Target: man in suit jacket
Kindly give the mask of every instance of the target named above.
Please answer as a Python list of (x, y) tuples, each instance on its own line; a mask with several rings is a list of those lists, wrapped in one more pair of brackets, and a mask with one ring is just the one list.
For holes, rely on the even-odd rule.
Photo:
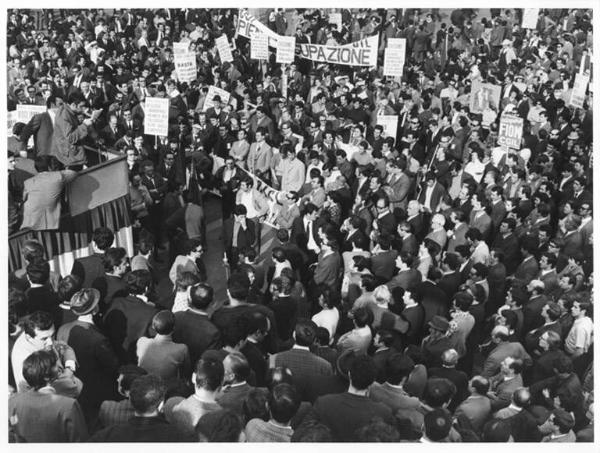
[(581, 251), (583, 246), (589, 246), (589, 244), (583, 244), (581, 232), (578, 229), (580, 222), (570, 219), (565, 222), (565, 227), (566, 231), (563, 237), (563, 245), (560, 251), (566, 256), (573, 256)]
[(406, 165), (405, 161), (389, 160), (386, 168), (388, 175), (386, 183), (389, 189), (390, 207), (393, 211), (397, 206), (405, 211), (409, 200), (408, 196), (411, 185), (411, 180), (405, 172)]
[(94, 323), (93, 316), (99, 313), (100, 292), (92, 288), (85, 288), (74, 295), (70, 303), (71, 311), (77, 316), (77, 320), (61, 326), (56, 339), (69, 345), (75, 352), (78, 364), (76, 374), (85, 384), (78, 399), (87, 421), (92, 422), (103, 401), (116, 399), (116, 384), (118, 359), (108, 339)]
[(36, 230), (55, 230), (59, 228), (61, 213), (61, 200), (64, 188), (68, 183), (77, 177), (77, 172), (68, 169), (60, 171), (49, 171), (50, 156), (46, 155), (42, 155), (35, 158), (35, 168), (38, 174), (24, 181), (23, 198), (24, 199), (22, 229), (29, 228)]
[(309, 376), (318, 375), (328, 376), (333, 374), (332, 366), (328, 361), (310, 352), (309, 348), (315, 342), (316, 331), (317, 327), (314, 322), (306, 320), (299, 320), (296, 325), (293, 336), (295, 342), (292, 349), (275, 354), (271, 356), (271, 367), (285, 367), (291, 370), (294, 380), (300, 382)]
[(152, 280), (149, 271), (137, 270), (129, 273), (124, 277), (130, 291), (128, 296), (115, 298), (104, 318), (104, 327), (112, 345), (119, 358), (120, 364), (136, 362), (136, 345), (139, 338), (147, 335), (154, 316), (158, 311), (154, 303), (150, 302), (147, 297)]
[(257, 240), (256, 227), (253, 221), (246, 218), (247, 214), (247, 210), (244, 205), (240, 204), (235, 206), (233, 212), (233, 216), (223, 222), (223, 237), (225, 249), (228, 259), (232, 266), (236, 265), (238, 261), (238, 251), (254, 248)]
[(454, 209), (450, 214), (450, 221), (454, 224), (454, 228), (450, 230), (451, 234), (448, 238), (448, 243), (447, 252), (454, 252), (457, 246), (462, 245), (467, 243), (465, 236), (469, 228), (469, 226), (464, 220), (466, 216), (465, 216), (464, 212), (458, 209)]
[(496, 375), (490, 378), (490, 383), (491, 391), (488, 395), (490, 396), (492, 405), (492, 411), (496, 412), (510, 405), (514, 392), (523, 386), (523, 380), (521, 374), (523, 367), (523, 360), (509, 356), (500, 363), (500, 372)]
[[(332, 433), (334, 442), (350, 442), (358, 440), (357, 431), (370, 422), (373, 417), (379, 417), (386, 423), (393, 423), (392, 409), (382, 403), (371, 400), (367, 395), (369, 386), (375, 381), (376, 371), (372, 358), (368, 356), (350, 357), (349, 373), (349, 386), (347, 392), (339, 394), (330, 394), (317, 398), (311, 411), (307, 416), (307, 420), (315, 420), (328, 426)], [(343, 418), (340, 414), (344, 414)]]
[(189, 308), (185, 311), (175, 312), (175, 326), (173, 334), (173, 341), (177, 343), (183, 343), (188, 347), (191, 363), (195, 364), (205, 351), (210, 349), (217, 350), (221, 348), (222, 344), (220, 331), (210, 320), (207, 310), (213, 301), (213, 289), (206, 284), (202, 283), (191, 288)]
[(93, 281), (92, 286), (100, 292), (100, 301), (99, 308), (102, 315), (105, 313), (115, 297), (125, 297), (128, 293), (128, 288), (122, 278), (127, 271), (128, 265), (127, 253), (125, 248), (109, 248), (104, 254), (102, 258), (105, 272), (104, 276), (98, 277)]
[(478, 198), (482, 196), (478, 194), (473, 194), (471, 198), (472, 208), (469, 221), (469, 227), (478, 229), (482, 233), (484, 241), (488, 239), (491, 233), (492, 229), (492, 221), (488, 214), (487, 214), (482, 200)]
[(494, 186), (490, 192), (491, 202), (491, 209), (492, 231), (494, 235), (495, 235), (499, 228), (501, 222), (506, 215), (506, 210), (502, 196), (502, 188), (498, 186)]
[(391, 243), (390, 238), (386, 235), (382, 235), (377, 238), (378, 251), (371, 256), (371, 270), (374, 276), (380, 279), (382, 283), (388, 282), (392, 278), (395, 268), (395, 262), (399, 252), (391, 248)]
[(71, 167), (78, 168), (86, 163), (86, 156), (82, 141), (89, 133), (94, 120), (91, 118), (87, 118), (80, 124), (77, 116), (82, 113), (86, 103), (81, 94), (74, 93), (68, 96), (67, 102), (58, 107), (55, 115), (51, 153), (67, 168)]
[(534, 254), (536, 250), (536, 238), (525, 237), (521, 244), (521, 254), (523, 258), (514, 273), (514, 279), (519, 282), (526, 284), (535, 278), (539, 272), (539, 266)]
[(521, 261), (521, 256), (518, 238), (514, 233), (516, 223), (513, 218), (506, 218), (499, 224), (499, 230), (492, 244), (492, 249), (502, 250), (504, 257), (504, 263), (507, 275), (511, 275), (515, 272)]
[(304, 207), (304, 211), (302, 216), (298, 217), (293, 221), (290, 236), (290, 241), (296, 244), (300, 249), (309, 254), (309, 258), (313, 263), (320, 250), (321, 239), (319, 238), (318, 231), (319, 224), (317, 220), (317, 207), (311, 203), (307, 203)]
[(544, 294), (551, 295), (555, 293), (559, 288), (558, 276), (555, 268), (557, 260), (556, 256), (547, 252), (540, 255), (539, 264), (540, 272), (536, 278), (544, 283)]
[(489, 388), (489, 380), (481, 376), (474, 376), (469, 383), (469, 388), (470, 396), (459, 405), (455, 412), (456, 417), (464, 416), (470, 421), (472, 429), (476, 432), (480, 432), (484, 425), (491, 415), (491, 403), (487, 395)]
[(114, 241), (114, 234), (109, 228), (103, 227), (99, 227), (94, 230), (91, 245), (93, 254), (80, 258), (76, 259), (70, 273), (79, 277), (82, 281), (82, 287), (87, 288), (92, 287), (93, 283), (96, 279), (105, 276), (103, 258), (105, 251), (110, 248)]
[(418, 200), (423, 207), (433, 213), (437, 212), (442, 198), (446, 195), (446, 191), (444, 188), (436, 179), (435, 173), (431, 172), (428, 172), (425, 177), (425, 183), (421, 189)]
[(262, 129), (257, 130), (255, 135), (256, 141), (250, 145), (250, 149), (247, 158), (247, 167), (249, 172), (268, 182), (270, 179), (270, 174), (272, 155), (272, 150), (270, 145), (265, 140), (265, 130), (261, 128)]
[(342, 273), (342, 264), (340, 256), (337, 249), (337, 244), (333, 244), (329, 242), (323, 242), (321, 246), (321, 251), (318, 256), (317, 264), (314, 270), (313, 280), (316, 285), (324, 284), (333, 289), (339, 288), (340, 280)]
[(530, 366), (532, 362), (531, 358), (524, 348), (521, 343), (508, 341), (509, 337), (508, 329), (504, 326), (496, 326), (492, 331), (492, 342), (496, 345), (485, 360), (483, 365), (482, 376), (489, 378), (496, 375), (500, 370), (502, 362), (508, 357), (515, 359), (522, 359), (524, 366)]
[(219, 391), (215, 399), (218, 404), (225, 409), (230, 410), (239, 416), (243, 416), (243, 403), (249, 393), (256, 388), (248, 384), (247, 379), (250, 377), (251, 369), (247, 359), (242, 353), (237, 351), (229, 353), (223, 361), (224, 369), (224, 384)]
[(458, 290), (462, 282), (460, 273), (458, 270), (460, 266), (457, 254), (453, 253), (446, 253), (441, 263), (442, 276), (437, 285), (440, 288), (446, 293), (448, 300), (452, 300), (452, 299)]
[(397, 275), (395, 276), (386, 284), (390, 290), (396, 287), (400, 286), (406, 291), (410, 291), (416, 287), (421, 281), (421, 275), (419, 271), (411, 268), (413, 261), (413, 256), (405, 252), (401, 252), (396, 259), (395, 265), (399, 271)]
[(52, 146), (54, 127), (50, 111), (55, 114), (58, 106), (63, 104), (63, 99), (57, 99), (56, 95), (52, 95), (47, 99), (46, 104), (48, 111), (34, 115), (23, 129), (20, 138), (23, 143), (27, 143), (30, 137), (33, 136), (34, 142), (35, 155), (50, 155), (52, 151)]

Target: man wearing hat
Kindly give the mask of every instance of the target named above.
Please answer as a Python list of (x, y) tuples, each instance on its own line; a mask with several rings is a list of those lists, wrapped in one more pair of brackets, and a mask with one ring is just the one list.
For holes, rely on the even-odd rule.
[(77, 316), (77, 320), (61, 326), (57, 335), (57, 339), (66, 343), (74, 350), (78, 363), (76, 375), (84, 384), (79, 400), (89, 427), (93, 423), (102, 401), (116, 399), (116, 383), (118, 363), (118, 359), (108, 339), (95, 324), (94, 317), (99, 311), (100, 293), (97, 289), (85, 288), (73, 295), (70, 302), (71, 311)]
[(447, 335), (450, 328), (450, 324), (448, 320), (440, 315), (435, 315), (428, 324), (431, 333), (422, 341), (421, 348), (425, 358), (425, 363), (428, 369), (429, 368), (442, 365), (442, 355), (446, 350), (454, 348), (454, 341)]

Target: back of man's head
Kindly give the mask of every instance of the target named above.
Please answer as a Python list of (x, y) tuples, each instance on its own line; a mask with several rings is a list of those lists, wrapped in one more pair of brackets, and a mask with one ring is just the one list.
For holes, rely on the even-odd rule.
[(424, 418), (424, 422), (425, 434), (427, 438), (433, 441), (441, 441), (449, 435), (452, 424), (452, 421), (449, 413), (444, 409), (435, 409), (432, 411), (427, 413)]
[(166, 388), (161, 378), (155, 375), (149, 374), (150, 375), (141, 376), (137, 378), (132, 382), (130, 392), (130, 400), (134, 409), (137, 414), (150, 414), (157, 411), (165, 396)]
[(386, 381), (393, 385), (399, 385), (403, 379), (407, 378), (413, 370), (415, 365), (413, 360), (404, 354), (396, 353), (391, 355), (387, 358), (385, 366), (386, 376)]
[(103, 251), (107, 250), (111, 246), (114, 241), (114, 235), (113, 231), (106, 227), (99, 227), (94, 230), (92, 239), (95, 244), (97, 248)]
[(236, 272), (229, 277), (228, 284), (228, 290), (229, 296), (233, 299), (241, 301), (245, 301), (248, 297), (250, 282), (246, 273)]
[(224, 368), (222, 362), (211, 357), (209, 358), (199, 359), (196, 365), (195, 374), (195, 384), (197, 388), (201, 388), (213, 392), (217, 390), (222, 384), (224, 376)]
[(160, 335), (168, 335), (172, 333), (174, 329), (175, 323), (175, 316), (171, 311), (167, 310), (162, 310), (156, 314), (153, 318), (152, 322), (152, 326), (156, 333)]
[(190, 290), (190, 305), (194, 308), (200, 310), (206, 310), (212, 302), (214, 293), (213, 289), (210, 285), (203, 283), (193, 286)]
[(365, 390), (374, 382), (376, 375), (374, 362), (372, 358), (363, 354), (362, 356), (357, 356), (351, 363), (349, 371), (351, 386), (358, 390)]
[(299, 320), (296, 325), (294, 333), (295, 341), (297, 345), (302, 346), (309, 347), (314, 343), (316, 334), (317, 326), (313, 321), (307, 320)]
[(288, 424), (298, 410), (301, 400), (294, 386), (283, 383), (275, 386), (270, 392), (268, 400), (269, 409), (272, 419), (281, 424)]

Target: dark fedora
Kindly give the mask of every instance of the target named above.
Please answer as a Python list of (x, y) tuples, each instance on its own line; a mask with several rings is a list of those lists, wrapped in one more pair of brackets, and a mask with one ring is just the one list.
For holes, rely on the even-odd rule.
[(77, 316), (81, 316), (86, 315), (93, 312), (100, 300), (100, 293), (97, 289), (93, 288), (86, 288), (79, 291), (73, 295), (70, 301), (70, 308), (73, 313)]
[(434, 329), (443, 332), (447, 332), (450, 326), (449, 321), (445, 318), (441, 316), (437, 315), (428, 323), (431, 329)]

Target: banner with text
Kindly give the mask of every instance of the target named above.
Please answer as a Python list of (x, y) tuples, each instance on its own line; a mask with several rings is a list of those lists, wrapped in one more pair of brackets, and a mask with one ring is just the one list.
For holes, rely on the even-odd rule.
[(251, 39), (251, 47), (250, 58), (258, 60), (267, 60), (269, 55), (268, 52), (268, 36), (261, 33), (253, 33)]
[(277, 47), (277, 43), (281, 36), (273, 31), (244, 9), (238, 9), (238, 20), (236, 29), (236, 33), (247, 38), (251, 38), (254, 33), (260, 33), (266, 35), (268, 38), (268, 45), (275, 48)]
[(300, 57), (318, 62), (347, 65), (352, 66), (376, 66), (377, 62), (378, 40), (378, 36), (377, 35), (342, 46), (335, 46), (308, 44), (300, 44)]
[(148, 135), (153, 135), (168, 136), (169, 104), (169, 99), (167, 98), (146, 97), (145, 102), (144, 115), (144, 132)]
[(295, 57), (295, 37), (281, 36), (277, 44), (276, 59), (276, 63), (289, 64), (293, 62)]
[(19, 104), (16, 109), (17, 113), (17, 121), (27, 124), (31, 119), (31, 118), (37, 114), (46, 112), (47, 110), (46, 105), (23, 105)]
[(383, 132), (385, 136), (394, 138), (396, 140), (398, 124), (399, 119), (398, 115), (379, 115), (375, 118), (377, 118), (377, 125), (381, 125), (383, 128)]
[(204, 102), (202, 111), (206, 111), (209, 108), (214, 106), (213, 98), (218, 94), (221, 99), (222, 104), (225, 105), (229, 103), (230, 93), (226, 91), (215, 86), (210, 86), (208, 90), (206, 98)]
[(498, 136), (498, 144), (505, 147), (519, 150), (521, 147), (521, 142), (523, 130), (523, 119), (519, 117), (510, 115), (502, 115), (500, 121)]
[(574, 83), (572, 91), (571, 90), (570, 105), (571, 105), (577, 108), (583, 108), (583, 104), (586, 96), (586, 91), (588, 86), (589, 80), (589, 76), (584, 74), (577, 74)]
[(224, 33), (223, 35), (216, 39), (215, 41), (220, 58), (222, 62), (232, 62), (233, 58), (231, 48), (227, 37)]
[(539, 8), (525, 8), (523, 11), (522, 28), (535, 29), (537, 25), (538, 18), (539, 12)]

